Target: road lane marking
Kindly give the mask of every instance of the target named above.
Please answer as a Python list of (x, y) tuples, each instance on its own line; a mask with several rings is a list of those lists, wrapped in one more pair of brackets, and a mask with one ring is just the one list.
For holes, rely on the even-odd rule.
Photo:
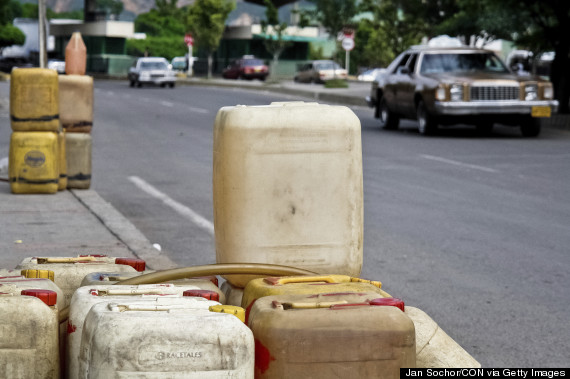
[(482, 166), (465, 163), (458, 161), (448, 159), (441, 157), (423, 154), (419, 156), (426, 159), (453, 165), (466, 168), (478, 170), (491, 173), (498, 173), (499, 171), (491, 168)]
[(188, 110), (199, 113), (206, 114), (210, 113), (209, 110), (202, 108), (193, 107), (189, 107), (185, 106)]
[(174, 103), (167, 101), (161, 101), (161, 105), (168, 107), (174, 107)]
[(174, 200), (142, 179), (136, 176), (130, 176), (128, 179), (140, 189), (146, 193), (160, 200), (179, 214), (203, 229), (212, 235), (214, 235), (214, 227), (212, 223), (188, 207)]

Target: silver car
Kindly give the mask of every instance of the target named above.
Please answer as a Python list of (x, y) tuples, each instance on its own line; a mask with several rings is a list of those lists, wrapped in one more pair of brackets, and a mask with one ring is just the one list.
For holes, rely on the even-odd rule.
[(139, 58), (129, 70), (128, 75), (128, 79), (131, 87), (135, 86), (140, 87), (144, 84), (152, 84), (159, 85), (163, 87), (167, 86), (174, 87), (176, 82), (176, 76), (174, 71), (170, 67), (169, 63), (165, 58), (157, 57), (146, 57), (144, 58)]

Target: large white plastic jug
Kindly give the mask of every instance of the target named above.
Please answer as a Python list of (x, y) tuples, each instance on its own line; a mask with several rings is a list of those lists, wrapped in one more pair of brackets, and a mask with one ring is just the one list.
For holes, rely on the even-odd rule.
[[(93, 305), (100, 303), (106, 303), (116, 301), (120, 301), (124, 303), (139, 302), (145, 300), (159, 305), (163, 302), (170, 302), (169, 297), (179, 298), (183, 296), (184, 292), (188, 290), (196, 290), (200, 288), (191, 285), (185, 286), (175, 286), (172, 284), (151, 284), (149, 285), (136, 285), (132, 286), (114, 285), (109, 285), (87, 286), (78, 288), (73, 295), (71, 302), (67, 330), (67, 352), (68, 378), (74, 378), (78, 377), (79, 364), (79, 355), (85, 318)], [(219, 304), (218, 302), (207, 300), (203, 298), (192, 298), (192, 303), (195, 308), (199, 308), (208, 309), (210, 306)]]
[(74, 291), (79, 287), (84, 277), (91, 272), (110, 271), (127, 272), (144, 271), (145, 261), (134, 258), (121, 258), (109, 257), (105, 255), (85, 255), (76, 257), (29, 257), (24, 259), (17, 267), (17, 269), (51, 270), (55, 273), (54, 277), (54, 281), (64, 293), (64, 306), (68, 306)]
[[(244, 106), (224, 107), (218, 113), (214, 125), (213, 188), (216, 258), (218, 263), (231, 263), (246, 262), (279, 264), (302, 268), (321, 273), (336, 273), (359, 277), (362, 263), (363, 221), (363, 187), (360, 120), (348, 107), (298, 102), (272, 103), (267, 106)], [(251, 276), (227, 276), (228, 280), (235, 286), (243, 288)]]
[(53, 291), (37, 289), (39, 290), (23, 290), (22, 295), (0, 293), (0, 378), (47, 378), (58, 379), (60, 372), (58, 341), (58, 312), (56, 304), (57, 294)]
[(178, 378), (182, 379), (225, 378), (253, 378), (254, 358), (254, 341), (252, 333), (242, 321), (233, 315), (225, 313), (216, 313), (206, 310), (193, 308), (191, 299), (169, 299), (173, 304), (151, 307), (147, 304), (114, 302), (94, 305), (86, 317), (80, 355), (80, 378), (100, 379), (113, 377)]

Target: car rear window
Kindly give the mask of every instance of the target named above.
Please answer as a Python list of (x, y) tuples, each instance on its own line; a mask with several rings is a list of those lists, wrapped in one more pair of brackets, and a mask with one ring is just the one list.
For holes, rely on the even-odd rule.
[(245, 60), (244, 61), (244, 65), (251, 66), (257, 66), (264, 65), (264, 63), (262, 60), (258, 59), (247, 59)]
[(422, 61), (420, 72), (426, 74), (433, 73), (452, 72), (479, 71), (498, 72), (505, 73), (509, 71), (495, 55), (488, 53), (465, 54), (457, 53), (446, 53), (444, 54), (425, 54)]
[(164, 70), (168, 67), (166, 63), (161, 61), (148, 61), (146, 62), (141, 62), (140, 68), (143, 69), (149, 69)]

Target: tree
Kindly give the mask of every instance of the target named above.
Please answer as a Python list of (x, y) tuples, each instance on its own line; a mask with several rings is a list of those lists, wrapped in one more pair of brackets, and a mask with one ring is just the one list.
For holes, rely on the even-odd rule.
[(371, 66), (386, 66), (399, 54), (411, 46), (420, 42), (423, 37), (430, 34), (432, 26), (426, 20), (428, 13), (426, 8), (422, 7), (422, 0), (401, 1), (395, 0), (369, 0), (362, 3), (363, 9), (372, 13), (372, 20), (362, 21), (371, 24), (366, 28), (368, 32), (361, 41), (355, 41), (366, 45), (364, 54)]
[(212, 56), (218, 47), (225, 28), (225, 22), (229, 14), (235, 7), (235, 3), (224, 0), (196, 0), (188, 9), (188, 14), (186, 20), (187, 29), (191, 32), (195, 39), (197, 47), (206, 51), (208, 56), (208, 78), (212, 77)]
[(277, 9), (271, 0), (264, 0), (266, 7), (265, 15), (266, 19), (261, 21), (262, 32), (266, 37), (264, 41), (264, 45), (268, 52), (272, 54), (273, 58), (273, 66), (271, 71), (273, 76), (278, 64), (279, 57), (284, 50), (291, 45), (291, 42), (284, 40), (284, 33), (288, 25), (284, 22), (280, 22)]
[(127, 52), (129, 55), (142, 56), (146, 53), (155, 56), (159, 56), (171, 59), (174, 57), (183, 55), (188, 51), (183, 39), (185, 32), (184, 20), (186, 16), (185, 10), (177, 7), (177, 0), (158, 0), (156, 3), (156, 8), (138, 16), (135, 20), (135, 31), (141, 33), (147, 33), (146, 39), (131, 39), (127, 41)]
[(118, 17), (123, 10), (124, 8), (123, 2), (119, 0), (97, 0), (97, 10), (103, 11), (108, 15), (118, 18)]
[(23, 45), (26, 38), (23, 32), (18, 28), (12, 25), (13, 19), (17, 17), (21, 14), (21, 6), (17, 1), (11, 0), (0, 0), (0, 50), (6, 47), (14, 45)]

